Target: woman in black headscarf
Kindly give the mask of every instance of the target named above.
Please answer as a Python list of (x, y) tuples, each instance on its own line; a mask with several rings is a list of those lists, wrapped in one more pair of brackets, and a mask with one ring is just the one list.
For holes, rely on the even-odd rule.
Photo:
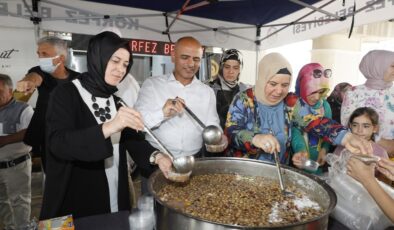
[[(134, 154), (133, 148), (138, 135), (136, 131), (143, 129), (143, 121), (140, 113), (131, 108), (118, 106), (119, 99), (113, 95), (117, 90), (116, 86), (130, 70), (132, 63), (132, 54), (127, 42), (114, 33), (110, 32), (103, 32), (93, 37), (89, 43), (87, 58), (88, 72), (81, 74), (79, 78), (56, 88), (52, 93), (46, 118), (47, 126), (47, 176), (40, 219), (45, 219), (72, 214), (76, 218), (125, 210), (130, 210), (129, 192), (128, 187), (126, 157), (126, 149), (140, 166), (149, 167), (149, 153), (143, 154)], [(171, 162), (166, 158), (162, 158), (158, 163), (161, 169), (169, 169)], [(152, 152), (156, 149), (145, 149)]]

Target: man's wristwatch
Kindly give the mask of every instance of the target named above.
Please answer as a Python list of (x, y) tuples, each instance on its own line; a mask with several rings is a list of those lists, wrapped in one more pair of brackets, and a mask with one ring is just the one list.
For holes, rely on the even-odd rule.
[(157, 150), (155, 151), (150, 155), (149, 160), (150, 164), (155, 165), (156, 165), (156, 156), (161, 152)]

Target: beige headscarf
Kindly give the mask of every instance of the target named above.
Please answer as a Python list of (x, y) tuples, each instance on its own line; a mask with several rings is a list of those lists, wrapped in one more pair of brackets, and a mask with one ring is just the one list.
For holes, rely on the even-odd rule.
[[(267, 100), (265, 96), (265, 88), (268, 81), (277, 74), (279, 70), (286, 68), (292, 75), (292, 69), (289, 63), (281, 54), (277, 53), (270, 53), (263, 57), (259, 64), (259, 69), (258, 78), (255, 84), (255, 94), (258, 102), (271, 106), (277, 104), (284, 99), (286, 96), (285, 94), (282, 99), (278, 101), (278, 103), (272, 103)], [(290, 75), (290, 83), (292, 79)]]

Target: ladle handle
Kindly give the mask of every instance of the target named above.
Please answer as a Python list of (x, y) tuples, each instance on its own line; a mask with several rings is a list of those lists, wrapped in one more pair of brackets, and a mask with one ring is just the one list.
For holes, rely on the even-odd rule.
[(279, 178), (280, 187), (283, 194), (285, 191), (285, 190), (283, 182), (282, 174), (279, 160), (278, 154), (275, 150), (274, 155), (276, 165)]
[(204, 130), (206, 126), (205, 125), (190, 109), (186, 105), (182, 103), (186, 112), (200, 125)]
[(205, 125), (190, 109), (185, 105), (184, 106), (184, 107), (187, 113), (189, 113), (190, 116), (196, 121), (197, 121), (198, 125), (199, 124), (204, 130), (206, 126)]
[(172, 154), (163, 144), (146, 125), (144, 123), (144, 131), (146, 131), (155, 141), (159, 146), (161, 150), (164, 153), (169, 156), (169, 157), (173, 162), (174, 156)]
[[(172, 161), (174, 160), (174, 156), (172, 154), (163, 144), (154, 134), (151, 130), (152, 129), (148, 128), (144, 123), (144, 131), (148, 133), (155, 141), (159, 146), (162, 152), (168, 156), (171, 160)], [(126, 103), (125, 103), (121, 98), (119, 102), (122, 106), (127, 107), (128, 107)]]

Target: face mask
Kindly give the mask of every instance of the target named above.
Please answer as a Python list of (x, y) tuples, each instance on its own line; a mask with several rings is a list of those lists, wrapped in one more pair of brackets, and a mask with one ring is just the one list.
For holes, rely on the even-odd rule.
[(59, 54), (58, 56), (47, 58), (39, 58), (39, 63), (41, 70), (47, 73), (52, 74), (60, 64), (59, 62), (57, 65), (53, 65), (53, 59), (55, 59), (59, 57)]

